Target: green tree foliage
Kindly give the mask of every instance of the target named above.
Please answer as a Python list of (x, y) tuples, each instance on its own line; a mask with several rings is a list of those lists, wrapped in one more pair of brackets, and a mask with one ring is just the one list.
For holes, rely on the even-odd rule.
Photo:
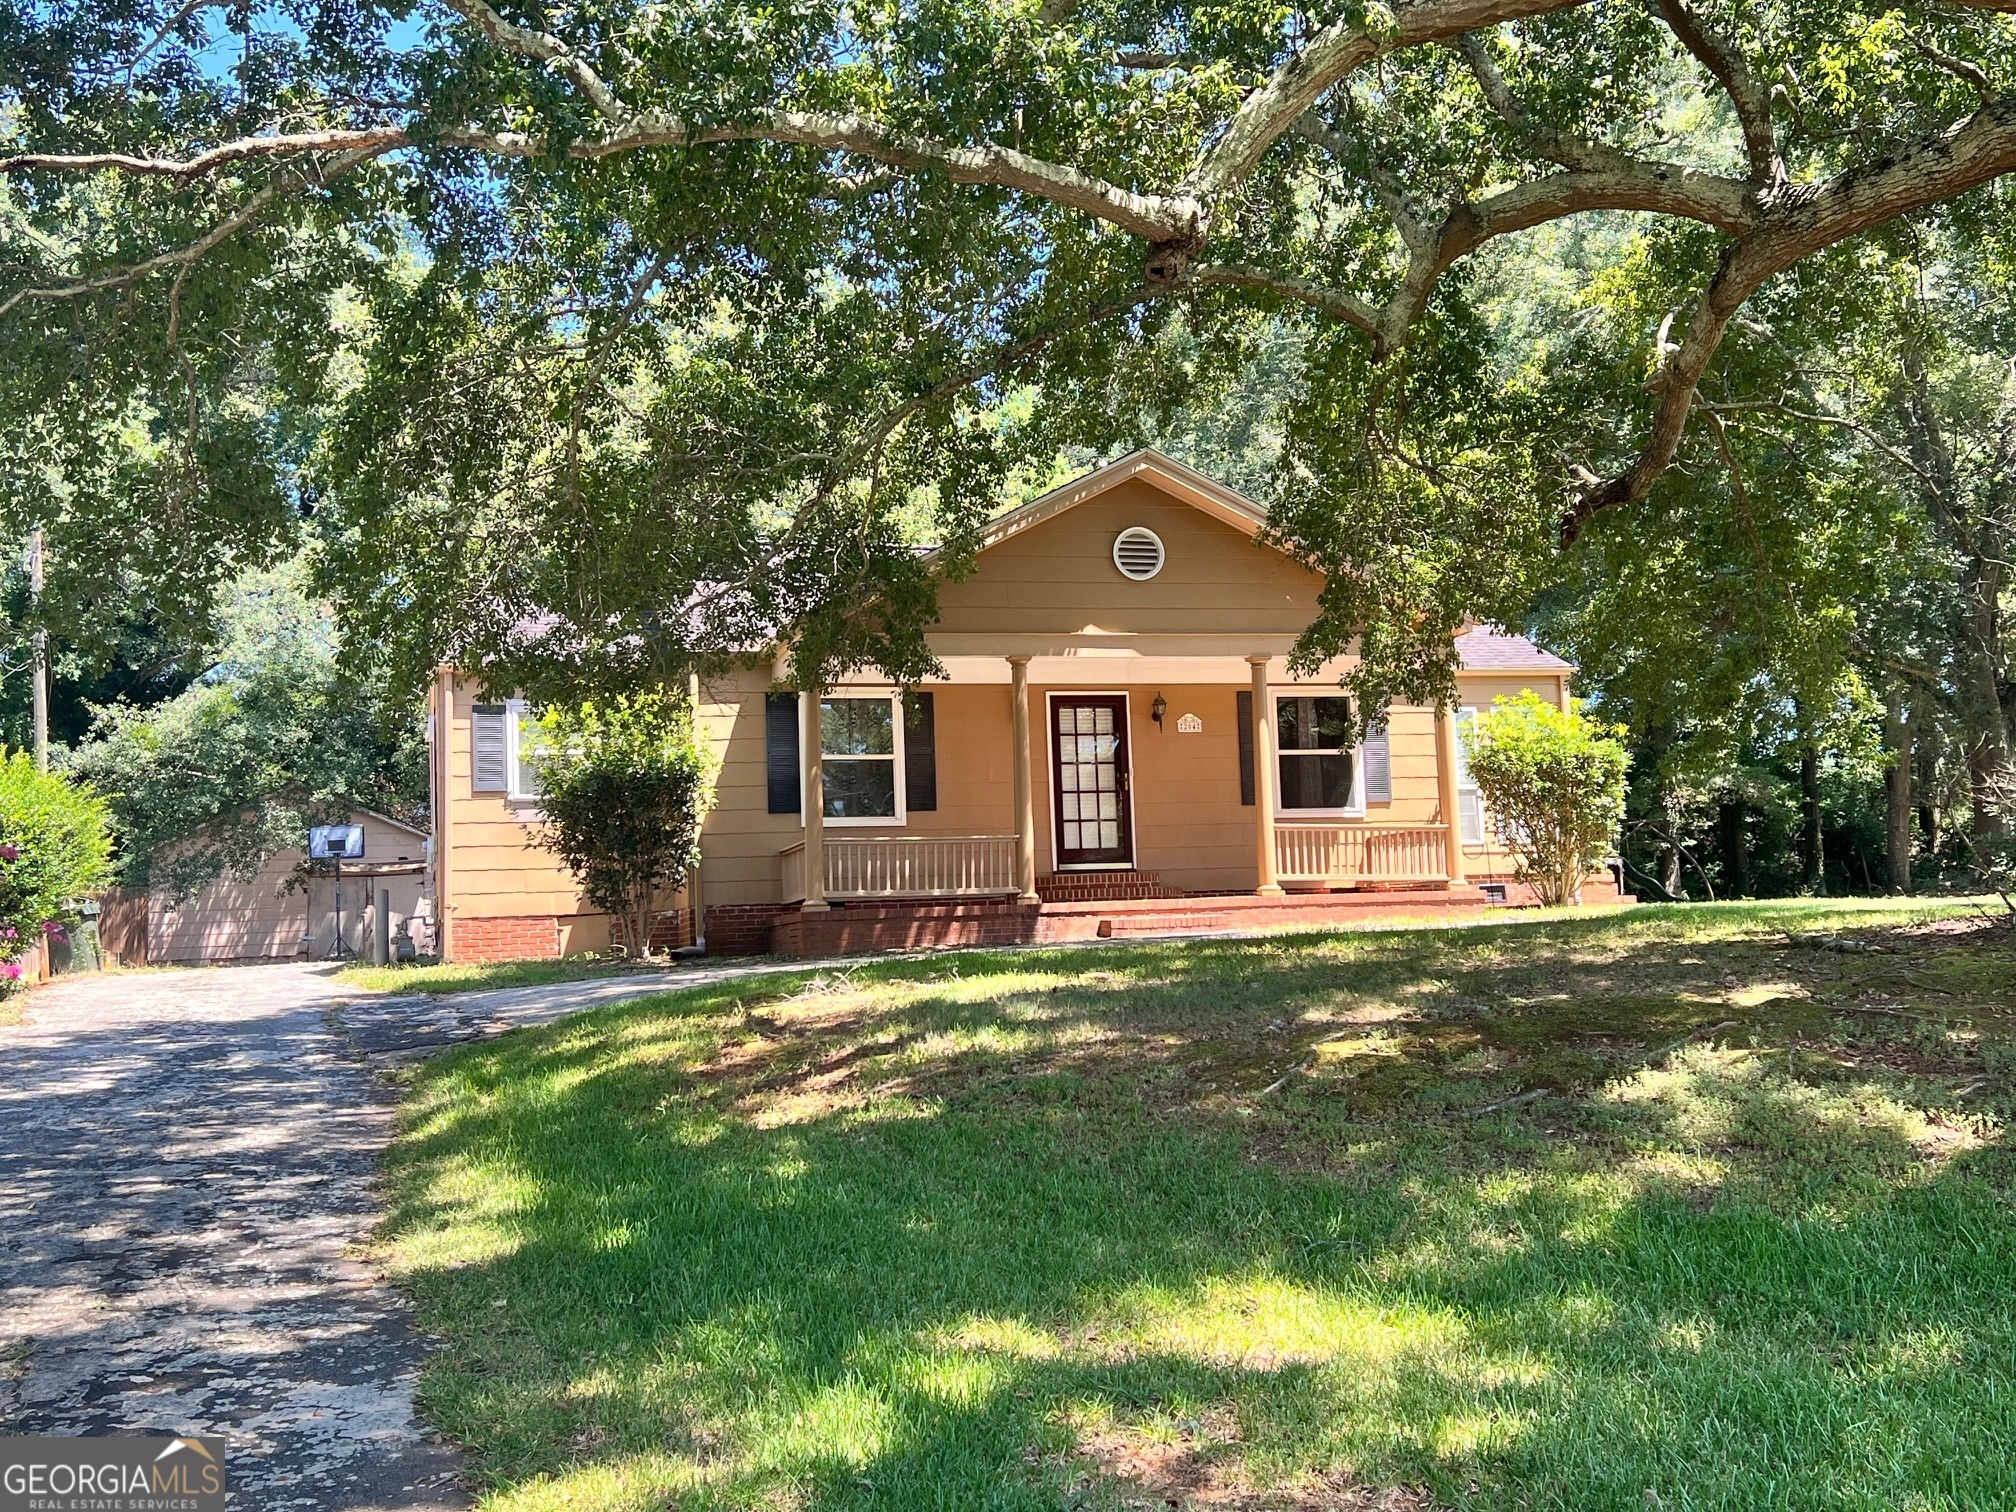
[[(87, 785), (58, 774), (39, 772), (30, 752), (0, 750), (0, 957), (13, 958), (38, 936), (44, 923), (68, 918), (73, 903), (101, 889), (109, 879), (110, 842), (107, 804)], [(18, 981), (18, 970), (9, 965), (5, 981)]]
[[(409, 678), (443, 655), (530, 690), (593, 679), (637, 687), (788, 629), (806, 681), (859, 662), (914, 676), (933, 597), (913, 540), (938, 539), (956, 571), (988, 509), (1071, 447), (1109, 453), (1236, 388), (1281, 323), (1308, 339), (1273, 478), (1278, 538), (1330, 574), (1324, 616), (1301, 649), (1312, 661), (1371, 626), (1355, 681), (1367, 704), (1450, 691), (1449, 633), (1468, 615), (1517, 620), (1570, 543), (1610, 516), (1640, 515), (1672, 464), (1697, 477), (1723, 464), (1709, 409), (1733, 380), (1783, 370), (1779, 306), (1855, 306), (1854, 249), (1896, 227), (2005, 223), (2016, 152), (2016, 37), (1996, 0), (1849, 4), (1428, 0), (1311, 14), (1246, 2), (1208, 9), (1104, 0), (940, 0), (921, 5), (614, 0), (564, 10), (489, 1), (270, 0), (225, 8), (162, 0), (4, 0), (9, 195), (0, 211), (0, 392), (16, 515), (50, 520), (79, 584), (134, 582), (157, 560), (179, 588), (216, 578), (235, 545), (272, 550), (289, 505), (314, 509), (332, 585)], [(1643, 234), (1590, 240), (1611, 283), (1599, 366), (1552, 361), (1490, 315), (1491, 259), (1516, 236), (1606, 214), (1635, 216)]]
[(239, 584), (227, 615), (228, 637), (209, 671), (179, 695), (153, 707), (112, 706), (101, 710), (92, 735), (69, 756), (70, 769), (108, 796), (115, 817), (123, 882), (185, 897), (224, 872), (247, 878), (282, 849), (303, 847), (309, 825), (343, 820), (361, 806), (411, 820), (424, 813), (427, 790), (424, 742), (410, 707), (385, 697), (367, 668), (352, 669), (339, 652), (329, 614), (304, 594), (296, 571), (256, 574)]
[(541, 786), (542, 823), (536, 839), (573, 871), (589, 901), (618, 920), (632, 955), (647, 956), (659, 894), (680, 884), (699, 859), (699, 826), (712, 801), (714, 762), (697, 733), (686, 701), (659, 691), (549, 709), (540, 720), (541, 753), (534, 757)]
[(1500, 698), (1464, 730), (1465, 754), (1489, 815), (1515, 857), (1517, 879), (1530, 885), (1544, 905), (1557, 906), (1574, 901), (1585, 877), (1613, 852), (1623, 812), (1628, 761), (1621, 728), (1597, 722), (1573, 707), (1566, 711), (1528, 691), (1512, 699)]

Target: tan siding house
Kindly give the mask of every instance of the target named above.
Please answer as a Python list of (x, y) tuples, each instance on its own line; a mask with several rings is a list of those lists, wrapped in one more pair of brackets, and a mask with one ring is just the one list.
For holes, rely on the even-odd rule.
[[(1477, 628), (1461, 638), (1460, 709), (1389, 708), (1382, 733), (1361, 746), (1343, 741), (1345, 659), (1304, 678), (1288, 671), (1287, 653), (1317, 612), (1322, 579), (1254, 537), (1265, 520), (1259, 507), (1170, 458), (1144, 451), (1107, 466), (996, 521), (970, 575), (944, 583), (930, 643), (945, 675), (907, 691), (861, 676), (812, 701), (780, 687), (781, 657), (701, 685), (699, 722), (721, 759), (716, 805), (704, 823), (700, 873), (671, 906), (668, 931), (718, 950), (838, 950), (1287, 924), (1500, 902), (1510, 869), (1462, 772), (1455, 726), (1496, 697), (1529, 688), (1565, 704), (1572, 667), (1520, 638)], [(586, 907), (571, 878), (538, 843), (538, 804), (516, 762), (516, 706), (446, 668), (434, 688), (435, 888), (444, 953), (457, 960), (552, 954), (607, 947), (610, 921)], [(1593, 879), (1589, 896), (1616, 896)]]

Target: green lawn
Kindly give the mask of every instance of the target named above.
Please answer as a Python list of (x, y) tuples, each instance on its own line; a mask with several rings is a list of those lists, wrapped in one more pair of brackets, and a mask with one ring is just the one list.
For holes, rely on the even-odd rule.
[(662, 969), (658, 967), (582, 955), (561, 959), (537, 959), (465, 964), (438, 963), (377, 966), (359, 962), (343, 967), (334, 974), (343, 983), (372, 991), (436, 994), (556, 983)]
[[(1965, 910), (1804, 904), (1676, 908), (1492, 927), (967, 955), (733, 984), (625, 1004), (451, 1054), (415, 1069), (393, 1162), (386, 1256), (443, 1342), (421, 1385), (431, 1419), (468, 1445), (490, 1509), (1316, 1507), (1879, 1509), (2016, 1506), (2016, 1218), (2005, 1129), (2016, 1108), (2016, 939)], [(1860, 950), (1787, 946), (1786, 931), (1837, 934)]]

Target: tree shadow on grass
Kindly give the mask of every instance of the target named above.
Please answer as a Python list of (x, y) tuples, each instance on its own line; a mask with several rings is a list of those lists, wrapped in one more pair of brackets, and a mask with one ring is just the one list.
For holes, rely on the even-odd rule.
[[(1199, 995), (1222, 990), (1204, 960), (1126, 957), (1104, 982), (973, 995), (974, 965), (868, 1013), (841, 992), (754, 1004), (727, 988), (611, 1010), (446, 1059), (422, 1071), (395, 1169), (394, 1253), (429, 1325), (449, 1339), (425, 1386), (436, 1421), (470, 1444), (506, 1507), (558, 1504), (570, 1494), (603, 1506), (1046, 1507), (1116, 1498), (1071, 1450), (1093, 1433), (1164, 1437), (1268, 1491), (1346, 1474), (1380, 1486), (1424, 1481), (1449, 1505), (1589, 1507), (1744, 1507), (2016, 1505), (2003, 1447), (2016, 1427), (2016, 1236), (2003, 1153), (1991, 1141), (1929, 1161), (1897, 1124), (1853, 1117), (1793, 1079), (1733, 1083), (1711, 1055), (1681, 1062), (1635, 1109), (1586, 1091), (1574, 1117), (1623, 1119), (1629, 1136), (1571, 1159), (1510, 1139), (1485, 1171), (1437, 1154), (1479, 1137), (1412, 1119), (1332, 1151), (1326, 1169), (1281, 1168), (1215, 1103), (1157, 1104), (1096, 1073), (1128, 1067), (1196, 1005), (1140, 1002), (1144, 978)], [(1728, 1199), (1688, 1120), (1717, 1098), (1742, 1107), (1722, 1129), (1723, 1153), (1851, 1171), (1854, 1203), (1823, 1182), (1798, 1202)], [(1061, 1020), (1133, 1036), (1075, 1038), (1076, 1071), (1023, 1030)], [(1275, 968), (1276, 1002), (1323, 990), (1329, 966)], [(1650, 1151), (1694, 1159), (1685, 1180), (1644, 1164)], [(1020, 956), (998, 974), (1042, 975)]]

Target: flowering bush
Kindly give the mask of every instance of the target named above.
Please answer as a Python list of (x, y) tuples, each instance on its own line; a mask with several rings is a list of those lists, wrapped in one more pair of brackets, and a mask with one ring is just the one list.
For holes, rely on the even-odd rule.
[(1623, 729), (1593, 720), (1572, 706), (1565, 711), (1527, 691), (1512, 699), (1500, 698), (1464, 732), (1467, 763), (1503, 841), (1514, 856), (1518, 880), (1530, 884), (1541, 902), (1555, 907), (1575, 900), (1583, 880), (1613, 849), (1624, 806), (1629, 757), (1621, 738)]
[(89, 787), (56, 774), (38, 772), (29, 753), (0, 751), (0, 955), (9, 958), (0, 973), (0, 985), (16, 984), (23, 973), (16, 961), (27, 941), (44, 938), (45, 927), (69, 917), (73, 902), (102, 888), (108, 880), (110, 847), (107, 806)]

